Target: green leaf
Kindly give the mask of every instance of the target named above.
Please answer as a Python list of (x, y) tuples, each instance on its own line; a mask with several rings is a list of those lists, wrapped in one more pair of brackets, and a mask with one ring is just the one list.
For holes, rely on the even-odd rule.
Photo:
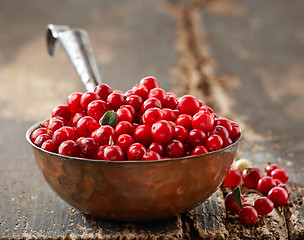
[(100, 120), (100, 125), (109, 125), (113, 127), (113, 129), (116, 125), (117, 123), (117, 114), (115, 112), (111, 110), (112, 111), (107, 111)]
[(241, 208), (242, 208), (242, 204), (241, 195), (240, 187), (238, 186), (233, 190), (232, 195), (232, 197), (235, 203)]

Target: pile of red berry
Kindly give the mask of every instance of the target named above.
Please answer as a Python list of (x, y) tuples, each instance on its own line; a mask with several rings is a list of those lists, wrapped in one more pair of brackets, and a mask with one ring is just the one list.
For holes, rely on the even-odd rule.
[[(229, 193), (225, 198), (225, 204), (226, 210), (239, 214), (239, 220), (244, 225), (252, 225), (256, 223), (259, 215), (263, 216), (271, 213), (274, 207), (285, 206), (292, 191), (287, 183), (289, 176), (287, 170), (280, 167), (276, 164), (269, 164), (265, 169), (266, 176), (264, 175), (262, 170), (257, 167), (249, 167), (244, 169), (241, 174), (239, 169), (231, 168), (223, 183), (225, 185), (232, 188), (236, 187), (233, 192)], [(246, 202), (240, 191), (238, 186), (241, 182), (241, 180), (246, 187), (250, 189), (257, 189), (263, 196), (256, 199), (253, 205)]]
[(198, 155), (224, 148), (237, 141), (240, 136), (240, 129), (238, 124), (215, 114), (204, 102), (190, 95), (186, 95), (178, 98), (172, 93), (159, 88), (159, 83), (155, 77), (146, 77), (131, 89), (124, 93), (113, 89), (105, 84), (98, 85), (93, 92), (74, 92), (67, 97), (67, 105), (61, 105), (54, 108), (52, 112), (52, 117), (32, 133), (31, 140), (35, 145), (45, 150), (67, 156), (113, 161), (128, 160), (154, 160), (170, 158), (175, 158), (192, 155)]

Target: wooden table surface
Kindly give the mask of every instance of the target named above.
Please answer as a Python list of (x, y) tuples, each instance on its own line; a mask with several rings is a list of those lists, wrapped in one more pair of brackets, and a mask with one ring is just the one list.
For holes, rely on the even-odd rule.
[[(304, 129), (304, 28), (303, 1), (272, 0), (264, 2), (246, 0), (140, 1), (96, 1), (46, 1), (31, 0), (22, 2), (14, 0), (1, 0), (0, 5), (0, 201), (0, 238), (31, 239), (85, 239), (89, 238), (116, 239), (304, 239), (303, 181)], [(65, 102), (71, 92), (85, 90), (61, 47), (53, 58), (46, 53), (45, 36), (46, 26), (50, 23), (84, 28), (88, 31), (103, 81), (124, 92), (146, 75), (153, 75), (159, 79), (162, 88), (173, 91), (179, 95), (192, 94), (204, 100), (221, 115), (241, 123), (244, 137), (236, 158), (249, 158), (256, 166), (263, 167), (269, 162), (277, 163), (288, 170), (293, 191), (288, 206), (276, 210), (252, 227), (241, 226), (236, 217), (225, 212), (222, 198), (230, 190), (222, 187), (205, 202), (193, 210), (175, 218), (152, 222), (134, 223), (112, 222), (83, 215), (57, 197), (47, 185), (37, 167), (30, 147), (25, 139), (25, 131), (34, 123), (50, 117), (51, 108)], [(253, 201), (258, 195), (253, 191), (245, 191), (246, 198)]]

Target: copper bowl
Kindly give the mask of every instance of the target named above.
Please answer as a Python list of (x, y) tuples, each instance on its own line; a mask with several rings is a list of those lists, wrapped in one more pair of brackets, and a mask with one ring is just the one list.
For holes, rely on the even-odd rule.
[(37, 164), (49, 186), (65, 201), (83, 213), (93, 216), (112, 220), (135, 221), (153, 220), (175, 216), (190, 210), (206, 200), (209, 196), (217, 190), (225, 177), (234, 159), (240, 139), (231, 145), (223, 149), (202, 155), (165, 160), (147, 161), (118, 161), (118, 162), (95, 160), (63, 156), (42, 150), (33, 144), (30, 139), (31, 133), (44, 122), (40, 122), (30, 127), (26, 133), (26, 139), (31, 144)]

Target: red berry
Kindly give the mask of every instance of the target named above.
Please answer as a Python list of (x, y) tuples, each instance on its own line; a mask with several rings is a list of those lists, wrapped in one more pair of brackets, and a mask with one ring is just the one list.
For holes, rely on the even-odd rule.
[(192, 130), (188, 133), (188, 137), (187, 137), (190, 143), (193, 147), (200, 145), (204, 145), (206, 140), (206, 136), (204, 132), (202, 130), (198, 129), (194, 129)]
[(153, 151), (149, 150), (143, 155), (142, 160), (145, 161), (153, 160), (157, 160), (161, 159), (161, 156), (157, 153)]
[(67, 105), (60, 105), (56, 107), (52, 110), (52, 118), (56, 117), (54, 116), (59, 116), (65, 119), (68, 123), (72, 115), (72, 113), (70, 109)]
[(126, 154), (129, 147), (129, 146), (135, 142), (133, 137), (131, 135), (127, 134), (122, 134), (120, 135), (116, 138), (115, 143), (117, 145), (122, 149), (125, 154)]
[(279, 206), (285, 206), (287, 203), (289, 197), (288, 194), (284, 188), (280, 187), (273, 187), (269, 192), (267, 197), (278, 207)]
[(242, 178), (244, 183), (246, 187), (251, 188), (257, 188), (258, 181), (263, 177), (263, 173), (262, 170), (256, 167), (251, 167), (253, 168), (246, 168), (242, 173)]
[(267, 176), (271, 176), (271, 172), (276, 169), (281, 168), (276, 164), (269, 164), (265, 169)]
[(167, 157), (174, 158), (176, 158), (184, 156), (185, 152), (185, 148), (183, 144), (183, 143), (178, 140), (173, 139), (169, 141), (166, 147), (165, 153)]
[(174, 122), (176, 118), (176, 115), (172, 109), (166, 108), (165, 108), (161, 109), (161, 110), (164, 116), (164, 120), (170, 121)]
[(158, 142), (155, 142), (151, 143), (148, 149), (148, 151), (151, 150), (149, 151), (153, 151), (157, 153), (161, 156), (163, 156), (164, 152), (164, 148), (162, 144)]
[(80, 104), (82, 111), (86, 111), (89, 104), (90, 103), (95, 100), (100, 100), (100, 98), (98, 94), (94, 92), (86, 92), (84, 93), (83, 93), (80, 99)]
[(68, 96), (67, 101), (68, 105), (72, 112), (76, 113), (79, 112), (83, 111), (82, 108), (80, 104), (80, 100), (83, 94), (84, 93), (79, 92), (75, 92), (73, 93), (72, 93)]
[(159, 88), (154, 88), (149, 91), (148, 98), (152, 98), (152, 97), (156, 98), (161, 102), (162, 106), (164, 106), (166, 102), (167, 98), (166, 92), (163, 89)]
[(174, 132), (173, 133), (173, 128), (169, 123), (169, 122), (165, 120), (162, 120), (157, 122), (152, 125), (151, 130), (152, 136), (154, 140), (161, 143), (165, 143), (171, 140), (173, 136)]
[(281, 181), (282, 183), (286, 183), (287, 182), (289, 178), (289, 174), (288, 174), (287, 170), (283, 169), (276, 169), (271, 172), (271, 176), (273, 179), (277, 179)]
[(95, 139), (99, 145), (108, 145), (110, 140), (110, 138), (114, 139), (115, 132), (113, 128), (111, 126), (107, 125), (104, 125), (92, 132), (91, 137)]
[(125, 108), (129, 110), (132, 115), (132, 118), (133, 120), (136, 119), (137, 115), (137, 113), (134, 107), (130, 105), (124, 105), (119, 108)]
[(228, 119), (224, 118), (217, 118), (216, 120), (215, 118), (214, 125), (217, 126), (221, 126), (225, 128), (227, 130), (228, 136), (232, 133), (232, 125), (230, 121)]
[(239, 219), (242, 225), (251, 225), (255, 224), (258, 218), (258, 214), (254, 207), (247, 206), (243, 208), (239, 211)]
[(188, 132), (187, 129), (182, 126), (178, 126), (180, 125), (174, 127), (174, 132), (173, 139), (180, 140), (178, 141), (184, 142), (186, 141), (188, 136)]
[(103, 158), (104, 160), (115, 161), (122, 161), (124, 159), (124, 155), (123, 151), (119, 146), (115, 145), (111, 145), (104, 148), (103, 153)]
[(96, 153), (96, 158), (99, 160), (104, 160), (103, 157), (104, 159), (103, 152), (104, 154), (104, 149), (109, 145), (103, 145), (99, 147)]
[(147, 88), (144, 85), (140, 84), (136, 84), (132, 89), (132, 91), (133, 95), (137, 95), (141, 97), (143, 100), (147, 99), (148, 95), (148, 93), (149, 93)]
[(107, 101), (108, 94), (109, 96), (113, 91), (111, 87), (106, 84), (101, 84), (97, 86), (96, 86), (94, 90), (94, 92), (98, 94), (101, 100), (106, 101)]
[(62, 155), (73, 157), (78, 157), (80, 153), (79, 147), (78, 146), (75, 141), (71, 140), (67, 140), (63, 142), (62, 142), (59, 147), (58, 149), (58, 153)]
[[(227, 211), (235, 212), (236, 213), (237, 211), (238, 213), (241, 208), (237, 205), (233, 199), (232, 192), (231, 192), (227, 194), (225, 198), (225, 207)], [(245, 200), (243, 196), (241, 194), (241, 199), (242, 203), (246, 201)]]
[(133, 116), (131, 112), (126, 108), (119, 108), (116, 112), (117, 118), (117, 122), (126, 121), (131, 123), (133, 119)]
[(140, 143), (134, 143), (130, 145), (127, 151), (127, 154), (128, 160), (141, 160), (143, 156), (146, 152), (146, 149), (144, 145)]
[(39, 129), (35, 129), (31, 135), (31, 140), (34, 144), (35, 139), (40, 135), (43, 134), (47, 134), (47, 129), (45, 128), (37, 128)]
[(272, 178), (268, 176), (265, 176), (263, 177), (258, 181), (257, 188), (262, 194), (267, 195), (270, 190), (274, 187), (276, 187), (276, 183), (275, 182)]
[(213, 151), (221, 149), (223, 145), (223, 141), (219, 135), (216, 135), (214, 134), (210, 136), (206, 139), (206, 146), (208, 150), (209, 151)]
[(164, 115), (162, 111), (158, 108), (149, 108), (151, 109), (147, 109), (142, 116), (142, 120), (144, 124), (151, 125), (152, 125), (157, 122), (164, 119)]
[(283, 183), (279, 180), (278, 179), (274, 179), (274, 181), (276, 185), (277, 186)]
[(70, 127), (65, 126), (61, 128), (56, 130), (53, 134), (52, 137), (52, 139), (57, 146), (58, 146), (63, 142), (67, 140), (71, 140), (76, 141), (76, 140), (78, 137), (77, 131), (74, 129), (76, 128)]
[(123, 94), (121, 93), (116, 92), (112, 92), (107, 98), (107, 103), (110, 107), (111, 108), (114, 110), (116, 110), (121, 106), (125, 104), (125, 98)]
[(233, 140), (231, 141), (235, 141), (240, 137), (241, 131), (241, 130), (238, 124), (234, 122), (230, 121), (232, 126), (232, 131), (229, 136), (231, 136), (229, 137)]
[(186, 131), (191, 131), (192, 129), (192, 117), (188, 114), (181, 114), (178, 116), (177, 117), (175, 121), (176, 125), (178, 125), (182, 126), (188, 130)]
[(266, 197), (261, 197), (254, 201), (254, 207), (260, 216), (263, 216), (268, 214), (271, 213), (274, 207), (274, 203), (268, 198)]
[(277, 186), (280, 187), (281, 187), (285, 189), (288, 195), (289, 197), (291, 193), (291, 189), (289, 185), (288, 184), (284, 184), (282, 183)]
[(233, 188), (238, 186), (240, 184), (241, 180), (241, 174), (239, 170), (231, 168), (228, 172), (228, 173), (226, 177), (223, 182), (223, 183), (225, 186)]
[(48, 121), (49, 122), (45, 124), (47, 127), (47, 129), (51, 130), (52, 133), (56, 131), (58, 129), (66, 125), (66, 121), (65, 120), (54, 117), (52, 118)]
[(45, 150), (50, 152), (57, 153), (58, 151), (58, 146), (50, 139), (48, 140), (47, 140), (44, 142), (43, 143), (41, 146), (41, 148)]
[(80, 121), (78, 120), (85, 116), (87, 115), (83, 112), (78, 112), (76, 113), (75, 113), (73, 117), (71, 119), (69, 123), (70, 126), (76, 127), (77, 126), (77, 122)]
[(193, 155), (201, 155), (207, 153), (208, 153), (208, 151), (206, 147), (201, 145), (198, 146), (195, 147), (195, 149), (194, 147), (191, 153)]
[(78, 131), (79, 136), (89, 137), (93, 131), (99, 128), (99, 123), (93, 118), (89, 116), (86, 116), (78, 120), (76, 127), (77, 133)]
[(37, 136), (34, 142), (35, 145), (39, 147), (41, 147), (44, 142), (48, 140), (52, 139), (52, 136), (48, 134), (39, 134), (41, 135)]
[(148, 90), (149, 92), (152, 89), (157, 88), (159, 87), (159, 83), (157, 79), (155, 77), (149, 76), (147, 77), (146, 77), (140, 80), (140, 84), (144, 85)]
[(126, 98), (126, 102), (133, 107), (135, 107), (133, 108), (137, 111), (140, 111), (143, 103), (145, 101), (142, 99), (143, 98), (137, 95), (132, 95)]
[(150, 97), (152, 98), (149, 98), (142, 103), (144, 104), (142, 104), (140, 109), (143, 114), (147, 109), (152, 108), (157, 108), (161, 109), (162, 107), (161, 101), (158, 99), (154, 97)]
[(140, 126), (136, 127), (133, 133), (133, 138), (134, 136), (135, 141), (141, 143), (147, 147), (154, 141), (152, 135), (151, 130), (151, 126), (147, 125), (138, 125)]
[(214, 119), (212, 115), (208, 112), (198, 112), (193, 116), (192, 123), (192, 127), (196, 129), (200, 129), (204, 131), (206, 133), (213, 129), (214, 123)]
[[(229, 138), (229, 134), (226, 128), (220, 125), (216, 125), (216, 127), (215, 125), (211, 131), (210, 130), (210, 135), (216, 134), (214, 135), (219, 135), (223, 141), (223, 143), (227, 142)], [(230, 143), (227, 144), (230, 145)]]
[(177, 109), (178, 100), (177, 100), (176, 96), (170, 95), (169, 96), (167, 92), (166, 94), (167, 96), (165, 102), (164, 100), (164, 105), (163, 107), (171, 109)]
[(93, 156), (97, 150), (99, 146), (98, 145), (95, 139), (90, 137), (82, 137), (78, 139), (77, 139), (76, 143), (77, 143), (81, 151), (85, 156), (89, 157), (93, 157)]
[(118, 136), (122, 134), (126, 134), (133, 135), (134, 128), (132, 124), (130, 122), (126, 121), (120, 121), (115, 127), (115, 135)]
[(97, 121), (99, 121), (102, 116), (108, 111), (110, 110), (110, 109), (106, 102), (102, 100), (95, 100), (88, 104), (87, 109), (87, 114), (91, 117), (95, 119)]
[(178, 103), (178, 107), (181, 114), (188, 114), (192, 116), (199, 110), (199, 105), (200, 107), (199, 101), (193, 96), (189, 95), (185, 95), (180, 98), (179, 97)]

